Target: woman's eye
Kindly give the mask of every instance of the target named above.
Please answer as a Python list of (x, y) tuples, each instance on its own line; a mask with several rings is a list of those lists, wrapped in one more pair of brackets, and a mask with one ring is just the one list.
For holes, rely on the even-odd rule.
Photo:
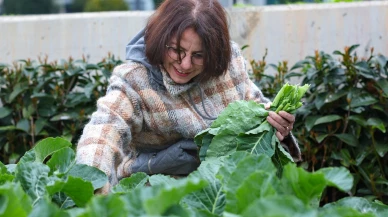
[(191, 55), (193, 56), (193, 57), (197, 59), (202, 59), (203, 58), (203, 54), (196, 53)]

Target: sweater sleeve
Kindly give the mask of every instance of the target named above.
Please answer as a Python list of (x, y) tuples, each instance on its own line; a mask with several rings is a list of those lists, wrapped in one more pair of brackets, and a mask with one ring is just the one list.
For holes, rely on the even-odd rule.
[(83, 133), (78, 143), (76, 155), (76, 159), (77, 163), (96, 167), (107, 174), (109, 181), (103, 188), (98, 191), (101, 193), (108, 193), (111, 186), (117, 184), (120, 175), (118, 169), (119, 165), (127, 158), (131, 155), (131, 148), (129, 145), (132, 139), (133, 134), (141, 130), (143, 122), (143, 118), (140, 106), (140, 98), (125, 78), (125, 75), (132, 72), (127, 70), (136, 70), (136, 68), (128, 68), (125, 64), (115, 68), (110, 79), (110, 83), (105, 96), (101, 98), (97, 101), (97, 110), (93, 113), (89, 122), (84, 128)]

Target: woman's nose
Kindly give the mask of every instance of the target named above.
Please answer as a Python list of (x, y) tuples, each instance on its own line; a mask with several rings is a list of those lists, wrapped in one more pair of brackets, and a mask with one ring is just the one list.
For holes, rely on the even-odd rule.
[(182, 68), (182, 69), (186, 69), (186, 70), (191, 68), (192, 66), (192, 64), (190, 56), (186, 55), (182, 60), (180, 64)]

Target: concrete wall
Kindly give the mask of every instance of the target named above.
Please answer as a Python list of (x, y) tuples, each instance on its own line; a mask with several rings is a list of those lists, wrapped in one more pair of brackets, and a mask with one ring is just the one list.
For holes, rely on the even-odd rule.
[[(294, 5), (255, 7), (243, 9), (229, 9), (230, 29), (232, 38), (242, 46), (247, 44), (251, 47), (243, 51), (247, 59), (261, 59), (267, 47), (268, 49), (267, 63), (276, 63), (283, 60), (287, 60), (292, 64), (308, 55), (312, 55), (316, 49), (331, 52), (356, 43), (362, 46), (358, 50), (360, 57), (365, 54), (364, 48), (375, 47), (375, 51), (388, 55), (388, 2), (374, 2)], [(0, 62), (9, 63), (15, 60), (29, 58), (35, 59), (40, 55), (48, 54), (49, 60), (67, 59), (70, 55), (76, 59), (85, 54), (93, 62), (99, 61), (110, 52), (123, 59), (125, 58), (125, 47), (127, 43), (140, 29), (144, 27), (151, 12), (144, 12), (137, 11), (131, 12), (93, 13), (33, 16), (0, 16)]]

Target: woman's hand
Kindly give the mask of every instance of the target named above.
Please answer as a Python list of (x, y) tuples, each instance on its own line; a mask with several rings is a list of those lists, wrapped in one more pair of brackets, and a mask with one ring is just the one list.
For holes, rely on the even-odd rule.
[(293, 129), (293, 125), (295, 121), (295, 117), (291, 114), (284, 111), (280, 111), (278, 114), (270, 110), (268, 118), (267, 116), (267, 121), (277, 130), (276, 135), (279, 140), (279, 141), (283, 141), (289, 134), (292, 129)]

